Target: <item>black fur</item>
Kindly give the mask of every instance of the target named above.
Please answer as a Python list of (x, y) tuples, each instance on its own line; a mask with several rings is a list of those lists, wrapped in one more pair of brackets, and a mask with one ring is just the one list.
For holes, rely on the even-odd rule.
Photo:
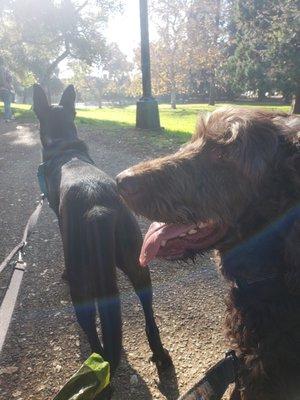
[[(40, 134), (43, 147), (43, 160), (45, 164), (45, 175), (49, 204), (58, 217), (63, 244), (66, 270), (70, 288), (70, 293), (78, 321), (87, 336), (92, 351), (99, 353), (110, 362), (112, 373), (119, 363), (122, 343), (120, 299), (116, 279), (116, 267), (120, 268), (128, 277), (141, 301), (145, 315), (147, 336), (155, 360), (161, 366), (165, 367), (171, 365), (171, 359), (162, 345), (152, 310), (152, 290), (149, 270), (140, 267), (138, 259), (142, 241), (140, 229), (134, 217), (119, 197), (114, 181), (94, 165), (88, 153), (86, 145), (78, 137), (74, 122), (75, 112), (75, 89), (71, 84), (64, 92), (59, 106), (49, 106), (44, 91), (39, 85), (35, 85), (33, 95), (35, 112), (40, 122)], [(99, 340), (96, 329), (96, 314), (97, 310), (100, 316), (102, 332), (102, 344)]]

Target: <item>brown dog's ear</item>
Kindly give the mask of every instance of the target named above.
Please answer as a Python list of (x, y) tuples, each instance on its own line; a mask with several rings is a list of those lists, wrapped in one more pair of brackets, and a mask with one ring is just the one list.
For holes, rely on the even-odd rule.
[(40, 85), (34, 83), (33, 88), (33, 109), (38, 119), (42, 119), (44, 116), (49, 110), (49, 106), (47, 98), (45, 93), (43, 89)]
[(278, 128), (270, 121), (261, 121), (252, 123), (238, 135), (238, 140), (240, 144), (237, 157), (241, 168), (246, 176), (254, 183), (258, 183), (263, 177), (268, 165), (270, 165), (276, 154), (279, 142), (279, 135)]
[(64, 91), (61, 98), (59, 105), (63, 106), (63, 108), (70, 110), (74, 110), (75, 108), (76, 93), (73, 85), (69, 85)]

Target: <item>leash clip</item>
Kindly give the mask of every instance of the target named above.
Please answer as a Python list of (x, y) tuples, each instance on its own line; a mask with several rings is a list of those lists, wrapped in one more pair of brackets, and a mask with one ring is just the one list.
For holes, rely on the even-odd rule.
[(241, 363), (241, 361), (236, 354), (237, 353), (233, 350), (228, 350), (225, 354), (225, 358), (230, 358), (232, 362), (232, 366), (234, 375), (234, 381), (237, 389), (239, 390), (242, 388), (241, 377), (244, 369)]
[(231, 359), (233, 368), (234, 370), (235, 376), (238, 377), (239, 371), (240, 364), (239, 366), (239, 364), (240, 362), (237, 356), (235, 351), (233, 350), (228, 350), (225, 354), (225, 358), (228, 359), (228, 358)]
[(23, 259), (22, 251), (19, 251), (18, 255), (18, 259), (15, 264), (15, 268), (14, 269), (16, 270), (25, 271), (27, 265), (25, 261)]
[(226, 359), (227, 357), (231, 357), (234, 361), (238, 361), (238, 359), (236, 355), (236, 352), (233, 350), (228, 350), (225, 354)]
[[(18, 261), (16, 262), (20, 263), (24, 263), (22, 252), (23, 251), (19, 251), (18, 256)], [(26, 242), (24, 242), (24, 247), (26, 244)]]

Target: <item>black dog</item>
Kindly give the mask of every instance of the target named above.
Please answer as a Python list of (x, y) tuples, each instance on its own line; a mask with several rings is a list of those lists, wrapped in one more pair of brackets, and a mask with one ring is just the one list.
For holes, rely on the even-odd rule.
[[(161, 367), (168, 367), (171, 363), (170, 357), (162, 345), (152, 308), (152, 290), (149, 270), (141, 268), (138, 261), (142, 240), (141, 232), (135, 219), (129, 210), (120, 199), (114, 181), (96, 167), (90, 157), (83, 141), (79, 140), (74, 122), (75, 112), (75, 91), (72, 85), (68, 86), (62, 96), (59, 106), (49, 106), (45, 93), (39, 85), (34, 85), (33, 96), (34, 110), (40, 122), (40, 136), (43, 148), (44, 175), (48, 201), (58, 218), (63, 244), (66, 270), (70, 288), (71, 297), (79, 324), (87, 336), (92, 351), (99, 353), (110, 362), (112, 374), (119, 363), (122, 343), (120, 302), (116, 279), (116, 265), (128, 276), (142, 304), (146, 321), (146, 331), (150, 347), (153, 353), (153, 360)], [(102, 345), (96, 332), (96, 309), (99, 312), (102, 330)]]

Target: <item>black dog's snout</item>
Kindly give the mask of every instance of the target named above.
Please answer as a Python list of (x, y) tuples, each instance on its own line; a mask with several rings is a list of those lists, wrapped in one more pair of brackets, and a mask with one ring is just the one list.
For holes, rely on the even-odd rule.
[(122, 172), (116, 177), (116, 179), (117, 185), (120, 192), (124, 194), (131, 195), (133, 195), (137, 193), (140, 189), (137, 177), (134, 176), (130, 170), (126, 170)]

